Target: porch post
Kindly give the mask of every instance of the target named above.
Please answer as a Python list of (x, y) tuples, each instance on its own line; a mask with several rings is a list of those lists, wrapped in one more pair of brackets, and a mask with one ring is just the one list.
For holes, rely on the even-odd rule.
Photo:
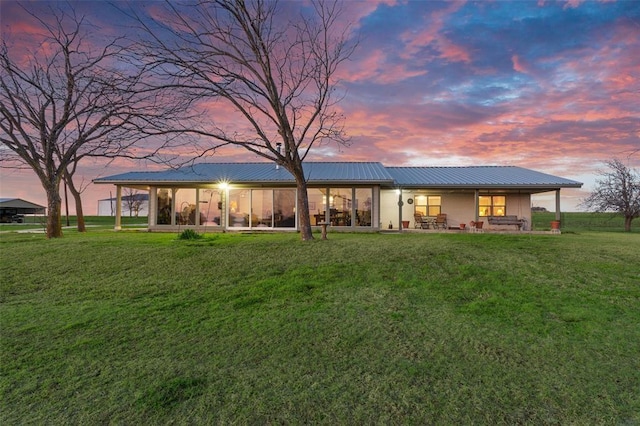
[(474, 221), (477, 222), (479, 221), (479, 190), (477, 189), (475, 189), (474, 194), (474, 206), (475, 210), (474, 217)]
[(402, 190), (403, 189), (399, 188), (398, 202), (399, 212), (399, 219), (398, 224), (399, 232), (403, 232), (402, 219), (403, 202), (402, 197)]
[(557, 189), (555, 192), (555, 220), (560, 221), (560, 189)]
[(157, 187), (152, 187), (149, 189), (148, 220), (148, 226), (151, 227), (157, 225)]
[(116, 187), (116, 206), (115, 225), (114, 229), (118, 231), (122, 229), (121, 227), (121, 223), (122, 201), (122, 188), (119, 184)]

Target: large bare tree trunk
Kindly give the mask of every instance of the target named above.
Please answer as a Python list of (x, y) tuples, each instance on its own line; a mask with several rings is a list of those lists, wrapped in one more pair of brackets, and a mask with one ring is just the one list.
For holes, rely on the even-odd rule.
[(297, 189), (297, 200), (298, 222), (302, 240), (304, 241), (313, 240), (312, 227), (311, 229), (310, 219), (307, 188), (307, 183), (303, 175), (299, 176), (295, 174)]
[(633, 217), (631, 216), (625, 216), (624, 227), (626, 232), (630, 232), (631, 230), (631, 223), (633, 219)]
[(62, 237), (62, 218), (61, 214), (62, 200), (59, 193), (59, 183), (55, 183), (46, 185), (48, 215), (47, 216), (47, 223), (46, 234), (47, 238), (57, 238)]

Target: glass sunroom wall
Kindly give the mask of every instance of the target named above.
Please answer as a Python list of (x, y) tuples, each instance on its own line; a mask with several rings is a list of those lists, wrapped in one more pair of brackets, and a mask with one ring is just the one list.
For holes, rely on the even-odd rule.
[(309, 213), (311, 220), (312, 225), (318, 225), (318, 224), (327, 220), (326, 215), (326, 194), (327, 192), (325, 188), (309, 188), (308, 191)]
[(273, 227), (273, 190), (256, 189), (251, 191), (251, 201), (252, 205), (251, 212), (251, 221), (250, 226), (255, 227)]
[(172, 219), (172, 190), (168, 188), (157, 188), (157, 206), (156, 225), (172, 225), (171, 217)]
[(274, 226), (281, 228), (296, 228), (296, 189), (277, 189), (273, 191), (273, 198)]
[(351, 226), (352, 220), (351, 216), (352, 202), (352, 188), (330, 188), (331, 212), (331, 224), (334, 226)]
[(249, 225), (251, 203), (251, 192), (247, 189), (229, 189), (229, 200), (228, 204), (229, 214), (228, 226), (233, 227), (248, 227)]
[(372, 227), (372, 208), (373, 192), (372, 188), (357, 188), (355, 191), (355, 198), (356, 220), (355, 225), (363, 227)]
[(196, 190), (193, 188), (180, 188), (175, 190), (175, 195), (176, 225), (196, 225)]
[(200, 225), (213, 226), (220, 226), (222, 215), (222, 198), (219, 190), (215, 189), (200, 189), (199, 197)]

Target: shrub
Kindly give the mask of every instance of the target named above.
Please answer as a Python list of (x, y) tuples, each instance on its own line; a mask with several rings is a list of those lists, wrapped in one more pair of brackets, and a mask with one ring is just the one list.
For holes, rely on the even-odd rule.
[(181, 240), (192, 240), (201, 239), (203, 236), (194, 230), (192, 229), (186, 229), (181, 233), (179, 234), (178, 239)]

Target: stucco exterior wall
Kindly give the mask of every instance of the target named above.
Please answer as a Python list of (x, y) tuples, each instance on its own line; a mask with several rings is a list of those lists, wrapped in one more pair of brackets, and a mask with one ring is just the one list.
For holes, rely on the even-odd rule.
[[(447, 214), (448, 226), (458, 227), (461, 222), (469, 226), (470, 222), (475, 220), (476, 210), (475, 191), (462, 191), (460, 192), (433, 192), (433, 195), (441, 195), (441, 212)], [(394, 190), (381, 190), (380, 195), (381, 204), (380, 211), (381, 229), (388, 229), (389, 223), (393, 224), (393, 229), (399, 229), (399, 213), (398, 202), (399, 194)], [(507, 215), (513, 215), (526, 219), (529, 225), (531, 221), (531, 194), (506, 194)], [(414, 228), (414, 204), (408, 204), (408, 198), (414, 199), (421, 191), (403, 190), (402, 195), (403, 204), (402, 209), (402, 221), (409, 221), (409, 228)]]

